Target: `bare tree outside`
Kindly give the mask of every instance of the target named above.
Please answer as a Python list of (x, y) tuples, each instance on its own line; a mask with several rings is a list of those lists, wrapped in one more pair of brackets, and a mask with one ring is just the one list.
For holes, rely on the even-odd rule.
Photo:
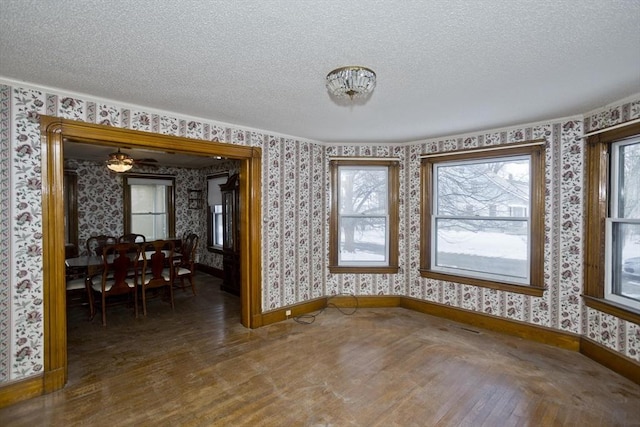
[(515, 281), (525, 281), (528, 275), (528, 258), (530, 201), (529, 159), (526, 155), (499, 159), (445, 163), (440, 164), (434, 169), (435, 197), (434, 228), (436, 232), (435, 266), (485, 274), (513, 277)]
[(341, 260), (384, 260), (387, 237), (386, 236), (388, 205), (388, 170), (386, 166), (360, 166), (356, 167), (344, 166), (339, 168), (340, 184), (339, 206), (340, 228), (340, 244)]

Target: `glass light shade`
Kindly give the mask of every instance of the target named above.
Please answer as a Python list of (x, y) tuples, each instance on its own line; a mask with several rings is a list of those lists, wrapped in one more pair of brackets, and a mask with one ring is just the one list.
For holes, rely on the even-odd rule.
[(119, 149), (118, 152), (112, 153), (109, 156), (109, 158), (106, 162), (107, 168), (115, 172), (121, 173), (130, 170), (133, 166), (133, 159), (124, 153), (121, 153)]
[(376, 75), (370, 68), (355, 66), (348, 66), (335, 69), (328, 74), (326, 78), (326, 86), (331, 95), (337, 98), (362, 98), (368, 96), (374, 90), (376, 83)]

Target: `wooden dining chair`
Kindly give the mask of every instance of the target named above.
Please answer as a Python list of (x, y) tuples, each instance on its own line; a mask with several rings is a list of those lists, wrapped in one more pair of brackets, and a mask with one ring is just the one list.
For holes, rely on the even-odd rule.
[(146, 238), (144, 235), (140, 234), (133, 233), (129, 233), (123, 235), (118, 238), (118, 241), (121, 243), (127, 242), (130, 243), (144, 243), (146, 242)]
[(194, 295), (197, 295), (193, 278), (195, 270), (195, 259), (199, 237), (194, 233), (190, 233), (185, 238), (183, 243), (182, 256), (174, 265), (175, 271), (175, 279), (180, 281), (179, 286), (184, 290), (186, 289), (185, 281), (187, 279)]
[[(114, 300), (114, 297), (126, 295), (129, 297), (133, 294), (135, 316), (138, 317), (137, 291), (138, 275), (138, 265), (141, 255), (139, 246), (131, 243), (119, 243), (104, 246), (102, 255), (103, 261), (102, 271), (98, 274), (88, 277), (90, 306), (91, 308), (91, 318), (95, 317), (96, 311), (95, 306), (100, 304), (102, 313), (102, 324), (106, 327), (106, 307), (108, 300)], [(131, 301), (127, 298), (127, 303)]]
[(66, 303), (67, 307), (86, 304), (88, 303), (87, 276), (87, 268), (83, 269), (66, 267), (65, 279), (66, 291)]
[(167, 240), (158, 240), (151, 242), (147, 242), (140, 245), (142, 249), (143, 263), (141, 279), (139, 285), (141, 289), (143, 310), (143, 313), (146, 318), (147, 312), (146, 302), (148, 289), (167, 288), (172, 309), (174, 309), (173, 289), (174, 275), (174, 270), (172, 266), (174, 262), (174, 253), (175, 245), (173, 241)]
[(108, 245), (112, 245), (118, 243), (117, 237), (106, 235), (98, 235), (96, 236), (92, 236), (87, 239), (86, 244), (87, 251), (89, 256), (93, 255), (100, 256), (103, 254), (103, 248)]

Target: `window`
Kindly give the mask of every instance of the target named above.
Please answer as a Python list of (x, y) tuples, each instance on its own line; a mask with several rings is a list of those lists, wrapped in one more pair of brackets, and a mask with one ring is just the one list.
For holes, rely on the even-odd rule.
[(332, 183), (331, 192), (332, 196), (330, 226), (330, 273), (396, 273), (398, 269), (398, 190), (399, 182), (398, 161), (383, 159), (349, 159), (330, 161)]
[(210, 248), (222, 250), (223, 244), (223, 224), (222, 201), (222, 195), (220, 189), (220, 185), (226, 183), (229, 175), (228, 172), (207, 176), (207, 193), (208, 215), (208, 230), (207, 235), (208, 237), (207, 244)]
[(64, 217), (65, 231), (65, 244), (74, 246), (77, 250), (78, 240), (78, 211), (77, 207), (78, 177), (76, 172), (65, 170), (63, 177), (64, 181), (63, 188)]
[(629, 139), (615, 142), (611, 145), (610, 166), (610, 184), (609, 215), (606, 221), (605, 280), (605, 298), (640, 310), (640, 136)]
[(587, 149), (588, 156), (586, 242), (585, 259), (585, 300), (587, 305), (605, 312), (636, 323), (640, 322), (640, 123), (596, 134), (589, 138)]
[(423, 156), (422, 167), (423, 198), (422, 213), (421, 272), (423, 277), (452, 281), (536, 295), (541, 295), (543, 286), (543, 247), (544, 141), (539, 140), (504, 146), (449, 153), (437, 153)]
[(139, 175), (129, 175), (124, 177), (124, 187), (125, 233), (135, 233), (145, 235), (147, 241), (175, 237), (174, 185), (175, 181), (174, 177)]

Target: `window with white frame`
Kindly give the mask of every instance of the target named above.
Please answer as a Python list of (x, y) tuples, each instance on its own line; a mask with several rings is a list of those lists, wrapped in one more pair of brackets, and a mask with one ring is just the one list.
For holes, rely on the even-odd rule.
[(369, 159), (331, 160), (332, 184), (332, 199), (330, 241), (330, 271), (334, 273), (347, 272), (369, 272), (392, 273), (397, 272), (398, 245), (397, 240), (398, 204), (398, 168), (397, 161)]
[(175, 179), (171, 177), (133, 176), (124, 176), (125, 215), (125, 233), (135, 233), (144, 235), (147, 241), (170, 238), (174, 237), (175, 231), (174, 196)]
[(636, 122), (595, 131), (588, 135), (586, 143), (587, 158), (585, 182), (586, 186), (585, 215), (584, 301), (588, 307), (631, 322), (640, 323), (640, 309), (638, 303), (640, 279), (637, 274), (640, 268), (637, 264), (640, 257), (639, 215), (638, 211), (640, 174), (638, 156), (638, 144), (640, 140), (640, 123)]
[(605, 237), (605, 299), (640, 310), (640, 136), (617, 141), (611, 144), (609, 173), (609, 214), (606, 220)]
[(464, 152), (442, 153), (423, 156), (423, 229), (421, 263), (421, 276), (426, 277), (510, 290), (508, 286), (542, 288), (543, 205), (544, 167), (544, 142), (538, 141), (488, 149), (469, 150)]

